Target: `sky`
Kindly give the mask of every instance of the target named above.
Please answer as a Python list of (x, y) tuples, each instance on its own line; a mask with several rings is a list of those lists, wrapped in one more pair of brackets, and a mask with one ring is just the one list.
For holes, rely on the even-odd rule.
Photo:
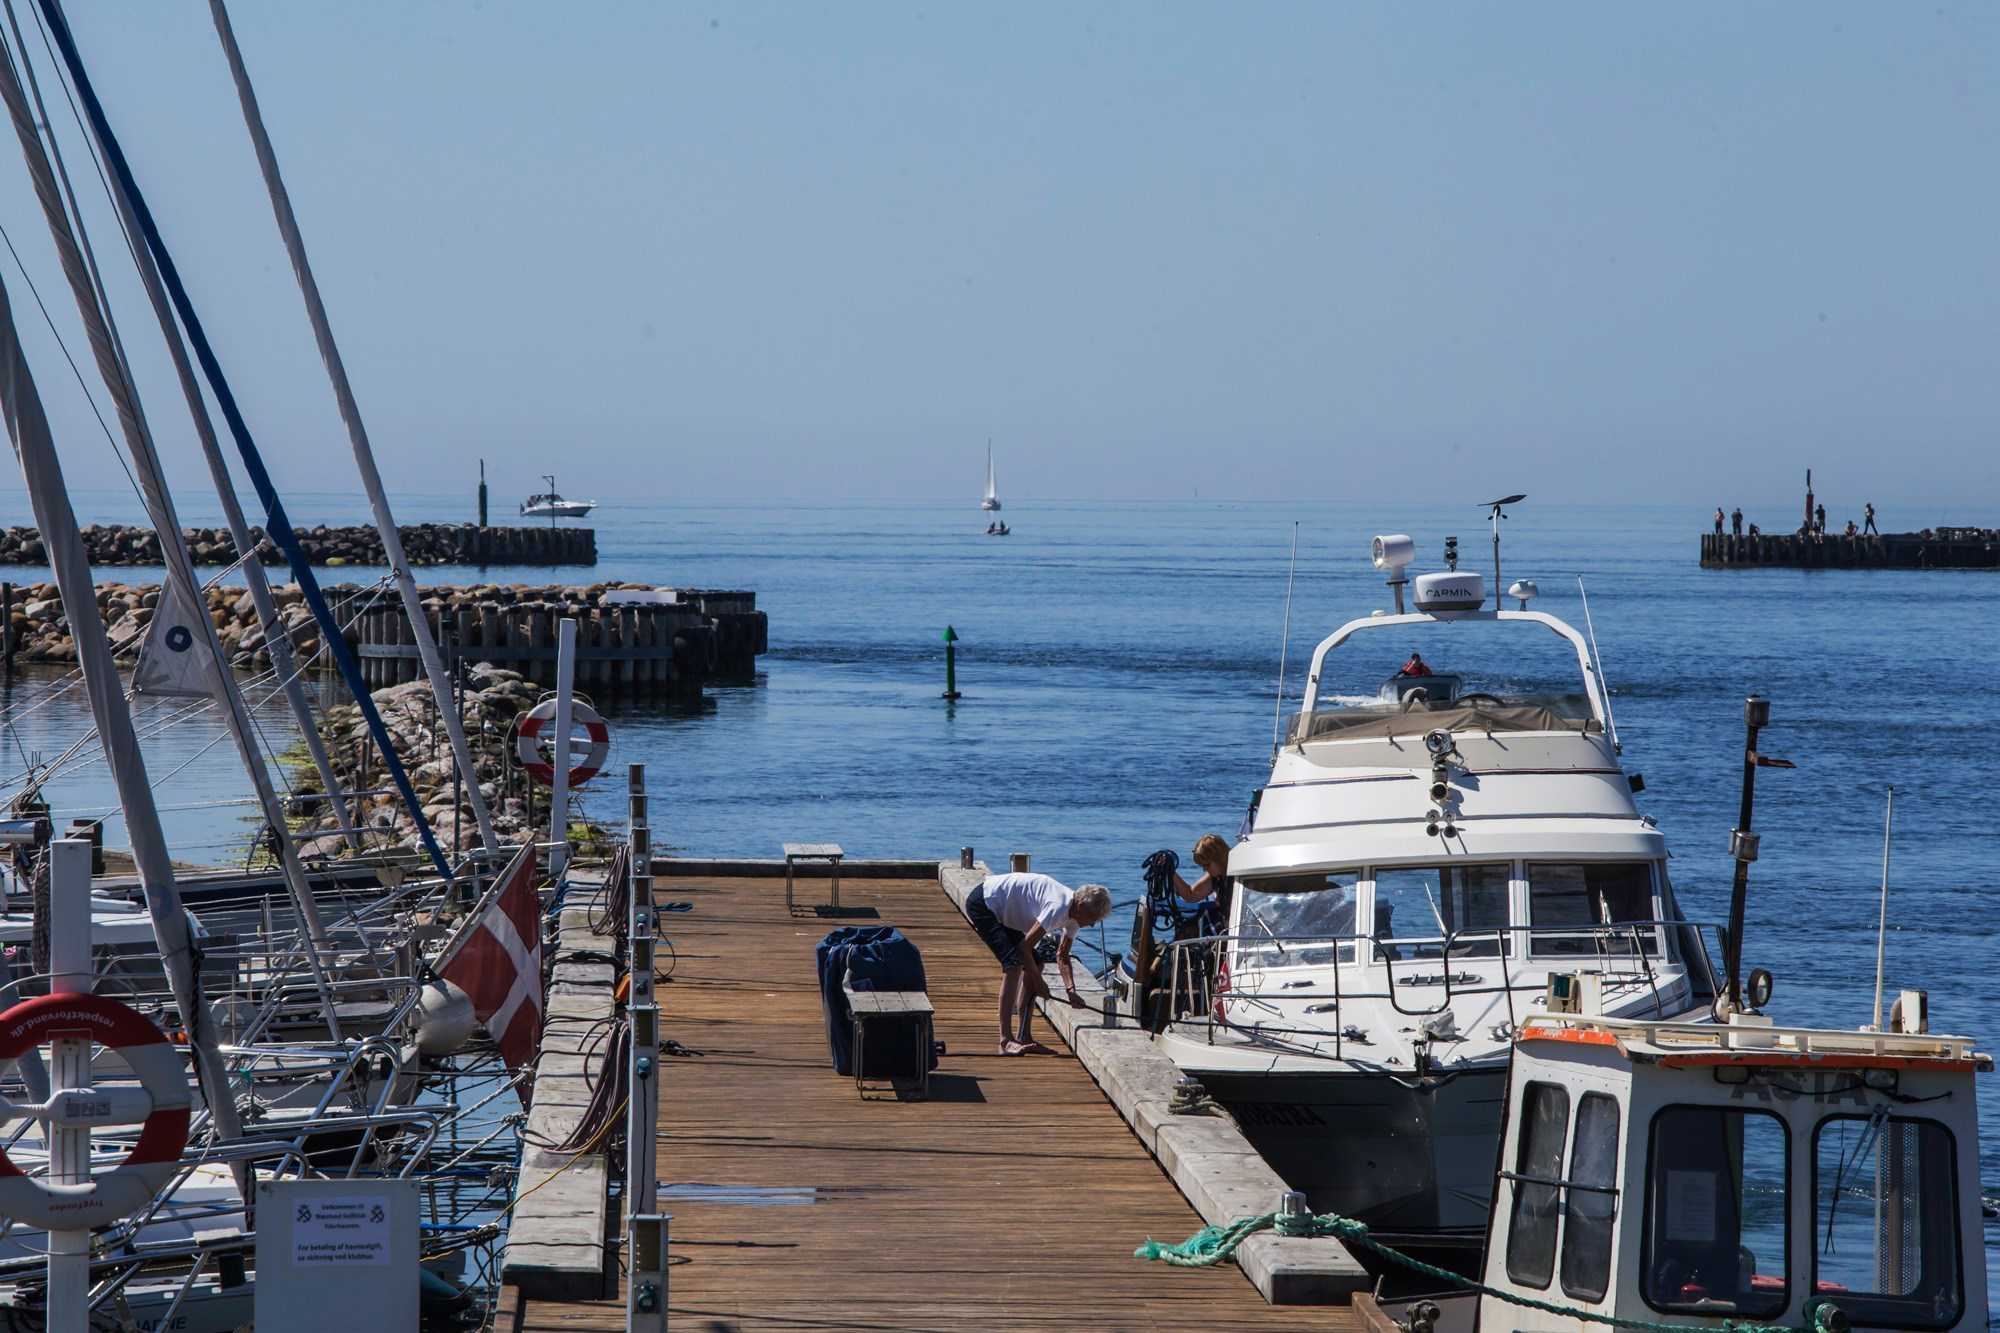
[[(527, 494), (552, 469), (566, 492), (606, 499), (837, 501), (977, 496), (990, 437), (1007, 499), (1354, 499), (1376, 490), (1614, 502), (1793, 498), (1803, 472), (1891, 503), (1964, 501), (2000, 490), (2000, 6), (1955, 4), (927, 4), (425, 3), (238, 3), (232, 14), (391, 493), (469, 490), (481, 456), (501, 498)], [(91, 0), (69, 6), (81, 49), (281, 486), (319, 492), (355, 486), (352, 461), (263, 192), (205, 4), (192, 0)], [(56, 114), (160, 441), (178, 482), (206, 484), (183, 407), (75, 128)], [(8, 257), (0, 260), (71, 470), (115, 481), (106, 441)], [(0, 219), (78, 360), (84, 347), (24, 172), (2, 156)], [(23, 11), (46, 89), (53, 72)]]

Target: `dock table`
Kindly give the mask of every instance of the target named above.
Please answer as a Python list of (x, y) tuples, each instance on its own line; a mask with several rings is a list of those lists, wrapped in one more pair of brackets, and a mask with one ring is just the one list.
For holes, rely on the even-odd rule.
[(794, 897), (794, 866), (800, 861), (829, 863), (831, 867), (831, 906), (837, 910), (840, 905), (840, 864), (844, 856), (844, 849), (837, 843), (787, 843), (783, 844), (786, 870), (785, 895), (788, 913), (792, 910)]

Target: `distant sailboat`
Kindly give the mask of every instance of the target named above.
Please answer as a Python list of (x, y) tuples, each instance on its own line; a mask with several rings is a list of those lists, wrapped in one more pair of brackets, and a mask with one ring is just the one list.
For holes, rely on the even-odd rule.
[(990, 440), (987, 451), (987, 472), (984, 496), (980, 508), (987, 512), (999, 511), (1003, 507), (997, 493)]

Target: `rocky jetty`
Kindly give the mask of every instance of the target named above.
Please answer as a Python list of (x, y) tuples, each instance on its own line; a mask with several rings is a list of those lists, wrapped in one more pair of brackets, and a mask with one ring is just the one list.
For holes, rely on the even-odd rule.
[[(594, 565), (597, 560), (594, 529), (550, 526), (480, 527), (475, 524), (429, 524), (404, 525), (398, 530), (411, 567), (500, 564), (531, 565)], [(315, 567), (380, 566), (387, 562), (379, 535), (372, 526), (320, 527), (296, 529), (303, 549)], [(150, 527), (92, 524), (81, 530), (92, 563), (103, 566), (161, 566), (159, 535)], [(196, 565), (229, 565), (238, 559), (235, 544), (226, 528), (189, 527), (183, 534)], [(48, 555), (39, 532), (30, 526), (0, 529), (0, 565), (46, 565)], [(262, 562), (282, 566), (285, 557), (254, 528)]]
[[(528, 778), (512, 760), (508, 745), (515, 718), (538, 702), (543, 691), (515, 672), (482, 664), (469, 669), (463, 699), (463, 724), (474, 753), (476, 777), (500, 839), (514, 843), (547, 816), (546, 791), (531, 803)], [(441, 848), (467, 850), (478, 846), (478, 829), (462, 786), (454, 789), (457, 768), (447, 734), (426, 681), (416, 681), (373, 691), (372, 696)], [(393, 789), (359, 708), (349, 703), (328, 710), (319, 727), (338, 781), (348, 791), (363, 792), (354, 811), (366, 851), (422, 850), (415, 823)], [(293, 828), (303, 857), (318, 859), (350, 855), (349, 846), (321, 795), (315, 771), (303, 762), (295, 766), (293, 808), (303, 812)]]
[[(562, 615), (580, 619), (578, 684), (601, 694), (696, 694), (711, 680), (749, 679), (768, 644), (767, 615), (755, 609), (754, 592), (656, 589), (642, 584), (542, 585), (485, 584), (419, 587), (427, 619), (447, 658), (501, 665), (513, 661), (545, 686), (553, 684), (552, 627)], [(399, 598), (383, 588), (340, 585), (325, 590), (371, 686), (414, 680), (419, 666)], [(6, 631), (0, 649), (12, 663), (75, 663), (77, 650), (54, 583), (4, 585), (0, 605)], [(218, 586), (207, 591), (208, 609), (222, 645), (239, 669), (256, 670), (270, 665), (263, 630), (247, 589)], [(159, 586), (100, 583), (96, 608), (122, 661), (134, 660), (160, 595)], [(295, 584), (273, 585), (272, 594), (299, 663), (331, 669), (320, 655), (320, 633)], [(616, 606), (620, 593), (657, 600), (642, 606)]]

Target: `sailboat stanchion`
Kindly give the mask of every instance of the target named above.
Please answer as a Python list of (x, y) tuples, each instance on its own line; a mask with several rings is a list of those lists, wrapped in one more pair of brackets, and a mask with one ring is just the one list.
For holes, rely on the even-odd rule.
[[(62, 839), (50, 843), (50, 901), (51, 993), (89, 993), (95, 986), (91, 960), (90, 843), (79, 839)], [(47, 1324), (49, 1333), (85, 1333), (90, 1321), (87, 1308), (90, 1284), (90, 1228), (49, 1230)], [(48, 1133), (51, 1183), (57, 1186), (87, 1186), (90, 1179), (90, 1127), (65, 1127), (50, 1123)], [(58, 1037), (51, 1042), (53, 1092), (91, 1087), (89, 1037)]]
[(567, 866), (569, 850), (567, 839), (568, 790), (572, 759), (570, 747), (572, 730), (577, 621), (566, 616), (559, 622), (558, 637), (555, 730), (551, 778), (549, 871), (552, 879), (560, 880)]

